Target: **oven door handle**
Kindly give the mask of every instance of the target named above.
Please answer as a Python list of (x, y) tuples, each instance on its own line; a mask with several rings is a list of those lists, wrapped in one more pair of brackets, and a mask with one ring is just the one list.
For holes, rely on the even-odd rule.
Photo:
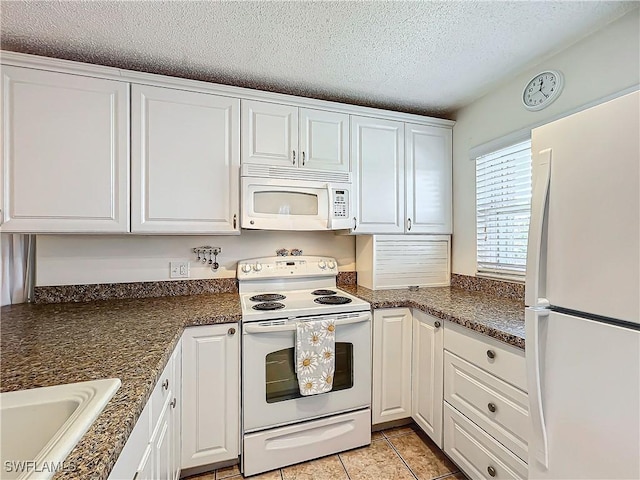
[[(290, 322), (290, 323), (279, 325), (268, 325), (250, 324), (244, 325), (244, 333), (267, 333), (289, 331), (296, 331), (296, 322)], [(368, 321), (370, 320), (371, 316), (369, 312), (349, 318), (337, 319), (334, 325), (339, 326), (358, 323)]]

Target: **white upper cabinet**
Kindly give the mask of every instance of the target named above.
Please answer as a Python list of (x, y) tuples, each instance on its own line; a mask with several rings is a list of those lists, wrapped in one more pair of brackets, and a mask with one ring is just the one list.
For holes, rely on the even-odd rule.
[(300, 167), (319, 170), (342, 171), (348, 172), (350, 168), (349, 155), (349, 115), (333, 112), (311, 109), (300, 108), (300, 146)]
[(165, 233), (212, 234), (239, 233), (239, 204), (240, 122), (239, 118), (240, 100), (223, 96), (152, 86), (132, 85), (132, 187), (131, 232), (136, 233)]
[(356, 202), (355, 233), (404, 233), (405, 214), (404, 203), (405, 199), (404, 150), (404, 124), (400, 122), (365, 117), (351, 116), (351, 147), (354, 169), (354, 183), (358, 196)]
[(354, 177), (358, 194), (355, 224), (355, 233), (407, 233), (452, 234), (452, 130), (447, 127), (435, 127), (370, 118), (351, 116), (351, 146), (354, 165)]
[(452, 229), (452, 131), (448, 128), (436, 127), (410, 124), (405, 124), (406, 162), (406, 202), (407, 232), (415, 233), (450, 234)]
[(64, 232), (127, 232), (129, 228), (129, 84), (124, 82), (3, 65), (2, 70), (2, 174), (2, 205), (3, 231), (47, 233)]
[(296, 166), (298, 162), (298, 108), (288, 105), (256, 101), (242, 100), (242, 163), (284, 166)]
[(320, 110), (300, 108), (293, 106), (258, 101), (242, 100), (242, 163), (275, 166), (284, 166), (335, 171), (349, 171), (349, 115), (345, 114)]

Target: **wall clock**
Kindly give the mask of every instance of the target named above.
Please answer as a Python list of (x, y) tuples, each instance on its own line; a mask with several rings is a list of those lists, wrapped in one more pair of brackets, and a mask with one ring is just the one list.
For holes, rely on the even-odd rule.
[(563, 76), (559, 71), (549, 70), (540, 73), (531, 79), (525, 87), (522, 94), (522, 100), (525, 108), (531, 111), (537, 111), (545, 108), (558, 98), (563, 88)]

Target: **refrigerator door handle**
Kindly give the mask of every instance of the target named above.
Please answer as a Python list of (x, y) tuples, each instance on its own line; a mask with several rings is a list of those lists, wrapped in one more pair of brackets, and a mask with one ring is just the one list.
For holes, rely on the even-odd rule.
[(542, 400), (540, 356), (540, 319), (549, 316), (550, 310), (543, 308), (525, 308), (526, 361), (527, 377), (529, 394), (528, 394), (533, 438), (529, 441), (529, 463), (534, 459), (548, 470), (548, 448), (547, 437)]
[(536, 168), (536, 175), (532, 193), (530, 227), (529, 226), (527, 257), (526, 276), (525, 304), (529, 306), (549, 306), (548, 300), (539, 297), (546, 294), (540, 284), (544, 281), (542, 269), (543, 263), (546, 259), (546, 251), (544, 243), (544, 230), (545, 216), (549, 195), (552, 149), (546, 149), (539, 152)]

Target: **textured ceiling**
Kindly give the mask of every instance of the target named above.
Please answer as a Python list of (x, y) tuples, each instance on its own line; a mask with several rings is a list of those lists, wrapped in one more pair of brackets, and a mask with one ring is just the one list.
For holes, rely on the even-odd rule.
[(489, 91), (490, 87), (520, 72), (533, 63), (565, 47), (635, 7), (639, 2), (514, 1), (378, 2), (315, 2), (115, 1), (70, 2), (46, 1), (2, 1), (1, 40), (4, 49), (203, 80), (402, 111), (445, 116)]

